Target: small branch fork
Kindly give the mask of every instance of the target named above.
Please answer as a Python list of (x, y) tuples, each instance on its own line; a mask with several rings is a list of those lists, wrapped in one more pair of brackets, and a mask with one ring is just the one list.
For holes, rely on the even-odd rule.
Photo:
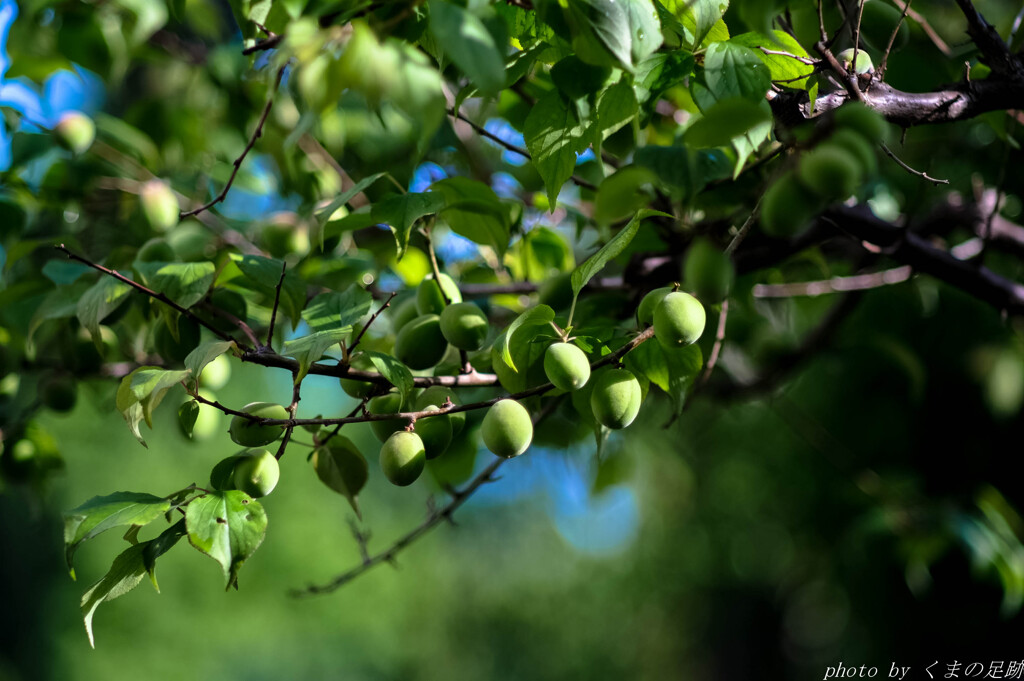
[(236, 178), (242, 163), (257, 141), (262, 135), (263, 129), (273, 106), (274, 98), (282, 80), (285, 68), (283, 65), (277, 71), (274, 82), (256, 127), (247, 144), (239, 156), (232, 163), (233, 169), (224, 187), (219, 194), (208, 202), (196, 208), (179, 214), (179, 220), (202, 213), (225, 199)]

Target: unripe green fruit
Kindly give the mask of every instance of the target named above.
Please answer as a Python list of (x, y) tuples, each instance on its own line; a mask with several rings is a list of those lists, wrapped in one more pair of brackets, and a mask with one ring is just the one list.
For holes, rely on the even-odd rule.
[(445, 339), (455, 347), (464, 350), (472, 351), (479, 350), (483, 345), (489, 330), (489, 321), (480, 308), (472, 303), (454, 303), (443, 310), (440, 316), (440, 328)]
[(395, 308), (392, 318), (392, 329), (396, 334), (407, 324), (417, 317), (418, 314), (415, 297), (410, 297), (405, 300)]
[(875, 150), (869, 141), (852, 129), (839, 129), (829, 139), (827, 143), (843, 148), (859, 161), (861, 175), (866, 177), (873, 175), (877, 172), (877, 156)]
[(522, 454), (531, 445), (533, 434), (533, 425), (529, 414), (526, 409), (516, 401), (504, 398), (490, 407), (482, 422), (481, 433), (484, 444), (493, 454), (506, 458), (511, 458)]
[[(222, 412), (211, 406), (207, 405), (200, 405), (199, 411), (191, 433), (191, 439), (194, 441), (200, 441), (207, 440), (214, 436), (217, 432), (221, 432), (221, 418)], [(204, 394), (209, 399), (215, 399), (211, 394)]]
[(457, 286), (452, 278), (441, 272), (440, 277), (441, 286), (436, 282), (432, 274), (427, 275), (418, 286), (416, 294), (416, 308), (420, 315), (435, 314), (440, 314), (446, 306), (441, 292), (442, 288), (450, 303), (462, 303), (462, 296)]
[(856, 50), (856, 58), (854, 48), (849, 48), (837, 54), (836, 58), (845, 69), (849, 70), (852, 64), (856, 74), (865, 74), (873, 71), (874, 69), (871, 58), (866, 51), (862, 49)]
[(56, 412), (67, 412), (72, 410), (77, 400), (77, 383), (72, 375), (60, 374), (54, 374), (43, 379), (39, 386), (39, 398), (43, 405)]
[(179, 220), (179, 205), (177, 197), (168, 184), (162, 180), (154, 179), (143, 183), (140, 193), (140, 199), (144, 216), (152, 230), (159, 232), (164, 232), (175, 226)]
[(167, 241), (162, 238), (157, 237), (147, 241), (139, 249), (136, 256), (136, 260), (140, 262), (174, 262), (176, 259), (176, 255), (173, 249)]
[[(402, 395), (395, 393), (389, 393), (370, 399), (367, 404), (367, 412), (374, 415), (399, 413), (403, 405)], [(406, 421), (402, 419), (389, 419), (383, 420), (370, 421), (371, 428), (376, 437), (382, 442), (386, 441), (391, 435), (405, 427)]]
[(906, 20), (900, 21), (902, 12), (894, 7), (881, 0), (872, 0), (864, 3), (860, 28), (860, 36), (871, 47), (881, 52), (886, 49), (895, 28), (899, 23), (899, 28), (892, 46), (894, 51), (901, 49), (908, 43), (910, 30)]
[(310, 245), (308, 234), (308, 229), (298, 214), (287, 211), (282, 211), (272, 215), (266, 224), (262, 225), (258, 232), (259, 242), (272, 257), (281, 258), (293, 254), (303, 255), (309, 251)]
[(233, 476), (235, 464), (244, 453), (234, 454), (224, 458), (215, 465), (211, 471), (210, 478), (210, 485), (211, 489), (220, 491), (235, 489)]
[(849, 128), (864, 137), (869, 143), (874, 144), (885, 142), (889, 133), (889, 125), (881, 115), (860, 102), (848, 102), (834, 112), (834, 121), (837, 128)]
[(278, 460), (271, 452), (265, 449), (249, 450), (238, 458), (235, 464), (232, 477), (235, 488), (244, 492), (255, 498), (264, 497), (273, 491), (279, 481), (280, 471)]
[(610, 429), (622, 429), (631, 424), (636, 417), (640, 408), (642, 391), (639, 383), (633, 374), (625, 369), (614, 369), (601, 374), (596, 378), (591, 395), (591, 408), (597, 421)]
[[(441, 408), (449, 401), (454, 405), (459, 404), (453, 389), (447, 386), (429, 386), (417, 398), (415, 405), (416, 410), (423, 410), (432, 405)], [(452, 424), (453, 436), (459, 435), (464, 428), (466, 417), (466, 412), (455, 412), (448, 416)]]
[(176, 341), (166, 323), (160, 322), (155, 332), (154, 345), (156, 352), (162, 357), (172, 363), (181, 364), (191, 351), (198, 346), (200, 339), (200, 329), (197, 322), (186, 316), (178, 319), (178, 337)]
[(653, 323), (653, 319), (654, 311), (664, 298), (667, 295), (673, 291), (672, 287), (663, 287), (651, 291), (645, 295), (641, 301), (637, 311), (637, 318), (641, 328)]
[(554, 343), (546, 349), (544, 359), (544, 370), (549, 381), (558, 388), (565, 391), (572, 391), (583, 387), (589, 379), (591, 371), (588, 360), (584, 352), (574, 344), (566, 342)]
[(801, 232), (810, 223), (823, 207), (821, 200), (800, 183), (794, 174), (788, 172), (782, 176), (766, 191), (762, 201), (760, 216), (761, 227), (766, 234), (778, 238), (790, 238)]
[[(376, 388), (376, 384), (365, 381), (354, 379), (340, 378), (339, 382), (342, 389), (348, 395), (357, 399), (362, 399), (373, 393)], [(352, 368), (360, 370), (373, 370), (373, 363), (363, 355), (361, 355), (350, 364)]]
[(95, 138), (96, 129), (93, 120), (82, 112), (73, 111), (63, 114), (52, 131), (60, 145), (76, 154), (82, 154), (90, 148)]
[(698, 239), (692, 243), (687, 252), (683, 272), (687, 289), (694, 291), (699, 299), (717, 303), (727, 296), (734, 278), (734, 268), (730, 257), (706, 239)]
[(860, 173), (860, 163), (852, 154), (843, 147), (825, 142), (801, 157), (798, 170), (798, 176), (801, 182), (819, 197), (828, 201), (846, 198), (855, 191), (863, 179)]
[(398, 486), (406, 486), (412, 484), (421, 474), (425, 465), (426, 455), (423, 442), (419, 436), (411, 432), (400, 431), (393, 434), (385, 441), (380, 452), (380, 464), (385, 477), (392, 483)]
[(667, 295), (654, 311), (654, 334), (663, 347), (671, 349), (694, 343), (702, 335), (706, 321), (706, 315), (703, 305), (695, 297), (683, 292), (674, 292)]
[[(244, 447), (257, 447), (268, 444), (278, 439), (284, 433), (284, 426), (278, 425), (261, 425), (257, 422), (245, 418), (241, 416), (234, 416), (229, 427), (229, 435), (234, 442)], [(286, 419), (290, 418), (288, 411), (282, 405), (266, 402), (254, 402), (243, 407), (242, 411), (257, 417), (272, 419)]]
[(447, 342), (441, 330), (440, 319), (437, 314), (424, 314), (404, 326), (395, 339), (394, 350), (394, 356), (413, 370), (423, 370), (435, 366), (444, 356), (448, 347)]
[[(426, 459), (433, 459), (443, 454), (451, 443), (453, 435), (450, 417), (446, 415), (416, 419), (413, 431), (421, 438), (426, 454)], [(438, 407), (429, 404), (423, 411), (439, 411)]]

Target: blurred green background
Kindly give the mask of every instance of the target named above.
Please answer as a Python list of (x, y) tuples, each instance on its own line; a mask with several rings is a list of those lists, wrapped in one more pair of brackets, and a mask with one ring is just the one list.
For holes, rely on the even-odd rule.
[[(989, 376), (978, 372), (978, 355), (1008, 337), (996, 314), (954, 292), (920, 282), (868, 295), (841, 328), (835, 346), (811, 362), (770, 398), (724, 401), (701, 397), (676, 425), (662, 430), (668, 412), (648, 411), (604, 452), (599, 466), (589, 445), (565, 451), (537, 448), (503, 466), (501, 480), (486, 486), (456, 517), (458, 527), (442, 526), (400, 556), (397, 569), (382, 565), (334, 594), (295, 600), (285, 590), (325, 580), (359, 561), (345, 500), (322, 487), (296, 447), (283, 460), (282, 482), (265, 504), (270, 520), (266, 541), (240, 572), (241, 591), (224, 593), (217, 565), (184, 544), (160, 560), (160, 595), (147, 584), (99, 609), (95, 620), (97, 648), (90, 651), (77, 606), (81, 592), (104, 573), (123, 542), (113, 531), (87, 544), (77, 555), (79, 584), (63, 573), (59, 513), (95, 494), (127, 489), (162, 494), (208, 476), (209, 467), (234, 448), (223, 431), (204, 443), (189, 443), (178, 432), (171, 407), (160, 410), (145, 451), (113, 410), (113, 382), (83, 382), (77, 409), (67, 417), (45, 416), (45, 424), (59, 440), (67, 465), (42, 504), (12, 488), (0, 496), (0, 574), (7, 631), (0, 641), (2, 678), (42, 680), (157, 678), (303, 679), (820, 678), (829, 664), (918, 665), (935, 659), (992, 660), (1019, 653), (1019, 543), (1017, 466), (1024, 434), (1019, 413), (993, 417)], [(428, 496), (444, 497), (424, 479), (408, 490), (383, 484), (371, 454), (371, 483), (360, 499), (373, 551), (424, 519)], [(255, 371), (234, 363), (231, 381), (217, 395), (229, 404), (287, 398), (287, 373)], [(299, 413), (314, 414), (348, 399), (329, 381), (311, 382)], [(370, 444), (362, 425), (348, 428), (359, 443)], [(801, 309), (789, 300), (776, 311), (798, 315)]]

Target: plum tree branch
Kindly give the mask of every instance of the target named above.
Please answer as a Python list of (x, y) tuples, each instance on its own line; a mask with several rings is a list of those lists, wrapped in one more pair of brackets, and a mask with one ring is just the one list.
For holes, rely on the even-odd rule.
[(59, 244), (53, 248), (66, 254), (68, 258), (79, 262), (117, 280), (146, 295), (167, 305), (206, 328), (223, 341), (234, 341), (237, 345), (237, 341), (196, 315), (188, 309), (183, 307), (162, 293), (157, 292), (123, 275), (116, 271), (102, 266), (74, 253), (63, 244)]
[[(556, 388), (552, 383), (544, 383), (537, 386), (518, 392), (472, 403), (446, 406), (433, 410), (379, 414), (369, 414), (336, 418), (288, 419), (271, 419), (259, 417), (226, 407), (216, 402), (194, 395), (199, 401), (214, 406), (229, 415), (242, 417), (263, 425), (297, 426), (314, 425), (342, 425), (387, 420), (406, 420), (412, 423), (419, 419), (486, 408), (503, 399), (519, 400), (543, 394)], [(617, 362), (630, 351), (654, 336), (654, 327), (650, 327), (635, 336), (615, 351), (595, 361), (590, 364), (592, 371)], [(486, 374), (466, 374), (449, 378), (492, 377)], [(496, 380), (488, 385), (498, 385)], [(449, 383), (446, 385), (460, 385)]]

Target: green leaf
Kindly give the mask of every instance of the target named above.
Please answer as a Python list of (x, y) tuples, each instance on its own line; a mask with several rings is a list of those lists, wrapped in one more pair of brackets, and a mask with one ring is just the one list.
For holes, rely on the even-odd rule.
[(703, 116), (689, 127), (683, 137), (688, 146), (699, 148), (717, 147), (730, 144), (734, 138), (750, 132), (759, 125), (772, 120), (770, 108), (752, 100), (739, 97), (721, 99), (705, 112)]
[(86, 282), (77, 282), (67, 286), (61, 286), (50, 292), (36, 308), (28, 328), (27, 341), (30, 345), (33, 335), (46, 321), (71, 317), (76, 315), (78, 309), (79, 301), (89, 286)]
[(81, 600), (84, 623), (91, 647), (95, 647), (92, 621), (96, 610), (102, 603), (120, 597), (135, 588), (142, 580), (143, 575), (149, 573), (155, 589), (160, 592), (155, 577), (155, 560), (172, 548), (183, 535), (183, 520), (166, 530), (153, 540), (133, 545), (117, 556), (107, 574), (84, 594)]
[(594, 207), (594, 218), (599, 224), (606, 225), (633, 213), (651, 201), (651, 192), (643, 189), (658, 182), (656, 175), (647, 168), (639, 166), (627, 166), (604, 179), (599, 186)]
[(664, 5), (680, 22), (684, 30), (683, 39), (686, 46), (695, 51), (701, 46), (712, 30), (721, 20), (729, 6), (728, 0), (665, 0)]
[(181, 404), (178, 410), (178, 421), (180, 429), (185, 436), (191, 439), (194, 426), (199, 414), (200, 406), (196, 400), (189, 400)]
[(88, 330), (95, 343), (99, 344), (101, 340), (99, 328), (100, 323), (126, 300), (132, 290), (131, 286), (109, 276), (103, 276), (81, 296), (77, 304), (76, 313), (81, 324)]
[(597, 113), (597, 119), (591, 134), (596, 143), (604, 140), (631, 121), (636, 115), (638, 111), (637, 99), (632, 87), (626, 80), (621, 80), (601, 93), (598, 100)]
[(667, 391), (673, 402), (675, 415), (681, 414), (691, 387), (703, 367), (703, 355), (698, 345), (693, 344), (682, 348), (667, 350), (662, 348), (669, 374), (669, 387)]
[(302, 317), (309, 325), (313, 331), (325, 331), (337, 329), (343, 329), (351, 331), (353, 325), (369, 313), (372, 302), (372, 295), (360, 286), (354, 285), (343, 292), (328, 292), (319, 294), (313, 299), (302, 313)]
[(414, 223), (425, 215), (434, 214), (444, 208), (445, 200), (441, 194), (430, 192), (404, 194), (390, 197), (373, 205), (371, 212), (374, 223), (385, 223), (389, 225), (395, 237), (398, 260), (403, 257), (407, 248), (409, 236)]
[(522, 327), (550, 323), (554, 318), (554, 311), (549, 306), (541, 304), (522, 312), (509, 326), (498, 340), (498, 346), (502, 358), (506, 365), (518, 373), (510, 347), (514, 334)]
[(505, 86), (504, 56), (481, 20), (465, 9), (444, 0), (431, 0), (429, 4), (430, 16), (430, 30), (440, 47), (484, 94), (495, 94)]
[(757, 102), (763, 101), (766, 93), (770, 87), (771, 75), (768, 68), (755, 51), (747, 47), (727, 42), (718, 42), (708, 48), (704, 63), (704, 79), (708, 88), (717, 100), (738, 97), (742, 97)]
[(372, 185), (379, 179), (387, 175), (387, 172), (379, 172), (362, 179), (333, 200), (324, 208), (317, 213), (317, 217), (311, 229), (310, 242), (318, 245), (323, 252), (325, 233), (325, 226), (337, 210), (348, 203), (352, 198)]
[(636, 150), (633, 159), (634, 164), (651, 170), (657, 178), (658, 184), (674, 198), (680, 199), (692, 193), (694, 189), (694, 176), (693, 161), (685, 146), (661, 146), (649, 145)]
[(307, 374), (311, 365), (322, 357), (327, 349), (345, 339), (351, 331), (351, 327), (317, 332), (285, 343), (282, 354), (295, 359), (299, 362), (300, 369), (295, 379), (296, 384), (302, 380)]
[(634, 82), (634, 88), (638, 102), (642, 105), (656, 102), (664, 92), (672, 87), (681, 83), (693, 72), (694, 60), (693, 56), (676, 51), (665, 53), (659, 53), (652, 55), (637, 66)]
[(134, 265), (146, 285), (157, 292), (162, 293), (182, 307), (187, 309), (201, 300), (207, 293), (215, 277), (216, 265), (212, 262), (168, 263), (148, 262), (139, 262)]
[(741, 34), (729, 39), (731, 43), (751, 48), (769, 69), (771, 81), (788, 81), (779, 83), (786, 87), (807, 90), (809, 82), (807, 78), (814, 72), (814, 67), (791, 57), (777, 54), (767, 54), (756, 48), (763, 47), (771, 51), (787, 52), (798, 57), (809, 58), (808, 54), (794, 38), (782, 31), (773, 31), (771, 35), (753, 32)]
[(368, 480), (368, 465), (364, 456), (353, 446), (347, 442), (339, 447), (337, 442), (332, 446), (318, 447), (313, 453), (312, 464), (319, 479), (328, 487), (345, 497), (359, 518), (361, 517), (357, 496)]
[(491, 247), (498, 254), (499, 258), (503, 257), (508, 245), (511, 226), (507, 208), (491, 188), (484, 183), (466, 178), (458, 177), (439, 181), (432, 185), (432, 190), (445, 198), (445, 208), (438, 214), (454, 232), (476, 243)]
[(101, 603), (120, 597), (133, 589), (141, 582), (147, 570), (142, 556), (146, 544), (137, 544), (130, 547), (116, 557), (110, 569), (105, 576), (84, 594), (81, 601), (84, 623), (91, 647), (95, 648), (92, 620), (96, 610)]
[(636, 234), (642, 221), (647, 218), (656, 215), (672, 217), (658, 211), (648, 210), (641, 210), (611, 239), (596, 253), (574, 269), (571, 275), (570, 280), (574, 295), (574, 299), (593, 276), (603, 269), (608, 262), (619, 255), (629, 244)]
[(582, 11), (573, 13), (574, 18), (585, 18), (595, 37), (626, 70), (632, 71), (634, 66), (659, 48), (662, 42), (661, 24), (652, 0), (631, 0), (627, 2), (617, 2), (613, 0), (576, 0), (572, 4)]
[(185, 518), (189, 541), (195, 548), (209, 556), (220, 564), (226, 581), (226, 589), (237, 584), (237, 574), (242, 565), (258, 548), (264, 537), (267, 524), (267, 516), (261, 504), (243, 492), (236, 490), (213, 492), (192, 500), (188, 505)]
[[(260, 256), (231, 253), (230, 257), (249, 281), (255, 284), (255, 289), (270, 297), (274, 296), (285, 263), (281, 260)], [(280, 305), (294, 325), (297, 325), (306, 302), (306, 285), (304, 281), (289, 270), (285, 276), (281, 290)]]
[(414, 387), (413, 374), (402, 362), (392, 356), (377, 351), (364, 351), (380, 374), (395, 386), (402, 395), (404, 402)]
[(641, 344), (629, 352), (625, 357), (624, 363), (633, 373), (644, 377), (667, 393), (670, 391), (670, 374), (668, 362), (665, 356), (665, 351), (659, 343), (649, 341)]
[(204, 369), (208, 364), (229, 350), (237, 347), (234, 341), (208, 341), (199, 345), (186, 356), (184, 363), (186, 368), (190, 371), (193, 378), (199, 380)]
[(136, 369), (122, 379), (116, 395), (116, 407), (121, 412), (133, 433), (143, 446), (147, 446), (138, 428), (139, 423), (144, 419), (147, 425), (152, 429), (152, 413), (170, 389), (191, 375), (189, 370), (174, 371), (145, 366)]
[(554, 210), (560, 189), (572, 176), (576, 163), (576, 155), (587, 148), (586, 125), (576, 119), (558, 92), (552, 91), (540, 98), (531, 110), (524, 123), (524, 138), (534, 164), (544, 182), (549, 201), (550, 209)]
[(156, 538), (143, 544), (143, 563), (155, 589), (159, 592), (159, 586), (155, 574), (155, 567), (156, 559), (168, 551), (183, 537), (187, 535), (185, 519), (180, 520), (166, 529)]
[(110, 495), (94, 497), (76, 508), (63, 513), (64, 529), (65, 555), (69, 571), (74, 579), (73, 555), (81, 543), (113, 527), (126, 526), (143, 526), (163, 516), (170, 508), (170, 503), (167, 499), (148, 494), (129, 492), (116, 492)]

